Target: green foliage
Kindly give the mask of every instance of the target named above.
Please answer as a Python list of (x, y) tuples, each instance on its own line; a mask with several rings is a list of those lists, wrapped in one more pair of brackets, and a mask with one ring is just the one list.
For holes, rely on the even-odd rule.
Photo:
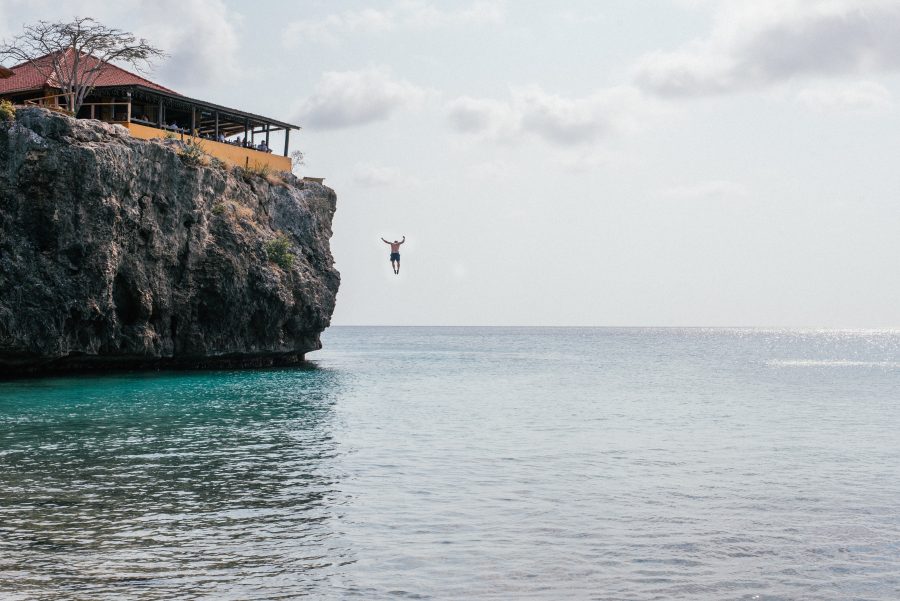
[(166, 132), (165, 137), (167, 139), (177, 139), (177, 136), (172, 132)]
[(210, 156), (210, 166), (222, 170), (226, 169), (226, 163), (218, 158)]
[(205, 152), (200, 142), (192, 138), (183, 144), (183, 148), (179, 151), (179, 155), (182, 161), (187, 165), (196, 166), (206, 165), (207, 161)]
[(266, 243), (266, 251), (268, 259), (284, 269), (290, 268), (293, 262), (295, 256), (290, 252), (293, 246), (290, 239), (285, 234), (280, 233), (277, 237)]
[(267, 164), (254, 163), (245, 167), (238, 166), (234, 167), (234, 172), (239, 176), (249, 183), (250, 179), (256, 177), (268, 179), (272, 172), (271, 167)]
[(213, 215), (223, 215), (226, 211), (226, 205), (223, 203), (217, 203), (212, 207), (211, 211)]
[(251, 175), (253, 175), (265, 178), (270, 174), (271, 170), (270, 166), (264, 163), (264, 164), (255, 163), (249, 166), (244, 170)]
[(14, 106), (10, 101), (6, 100), (0, 100), (0, 121), (10, 121), (14, 120), (15, 116), (16, 110)]

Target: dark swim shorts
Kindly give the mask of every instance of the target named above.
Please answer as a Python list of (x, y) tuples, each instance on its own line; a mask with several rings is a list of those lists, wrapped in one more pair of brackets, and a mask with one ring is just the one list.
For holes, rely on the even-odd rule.
[(391, 262), (396, 261), (400, 261), (400, 254), (398, 253), (391, 253), (390, 256), (390, 260)]

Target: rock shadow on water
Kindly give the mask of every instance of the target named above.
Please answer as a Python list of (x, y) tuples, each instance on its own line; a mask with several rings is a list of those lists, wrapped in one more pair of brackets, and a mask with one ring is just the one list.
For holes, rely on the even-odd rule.
[(341, 557), (345, 563), (355, 559), (340, 543), (334, 517), (344, 503), (338, 445), (333, 434), (335, 406), (344, 385), (341, 373), (309, 365), (299, 369), (282, 369), (143, 373), (17, 381), (0, 384), (0, 519), (3, 529), (0, 551), (0, 594), (17, 590), (54, 600), (75, 593), (102, 598), (137, 586), (152, 598), (211, 592), (209, 586), (228, 587), (236, 582), (258, 591), (283, 590), (286, 576), (300, 584), (327, 574), (336, 567), (315, 557)]

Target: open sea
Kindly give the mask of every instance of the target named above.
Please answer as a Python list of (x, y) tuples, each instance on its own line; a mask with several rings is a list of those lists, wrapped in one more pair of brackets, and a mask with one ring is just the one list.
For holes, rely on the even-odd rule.
[(311, 599), (900, 600), (900, 331), (845, 331), (718, 329), (336, 327), (327, 331), (308, 368), (248, 371), (174, 372), (25, 380), (0, 383), (0, 599)]

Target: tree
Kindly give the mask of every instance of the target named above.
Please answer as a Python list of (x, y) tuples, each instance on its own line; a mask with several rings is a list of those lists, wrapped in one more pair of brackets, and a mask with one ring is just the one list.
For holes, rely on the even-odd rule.
[(305, 154), (299, 150), (294, 150), (290, 155), (292, 166), (292, 170), (296, 170), (301, 166), (305, 165)]
[(77, 18), (67, 23), (51, 23), (44, 21), (23, 27), (23, 33), (8, 41), (4, 39), (0, 44), (0, 59), (10, 59), (16, 64), (28, 62), (41, 76), (54, 83), (69, 98), (68, 108), (76, 113), (100, 77), (112, 62), (123, 63), (139, 71), (150, 66), (153, 60), (166, 55), (162, 50), (151, 45), (148, 41), (129, 32), (107, 27), (91, 18)]

